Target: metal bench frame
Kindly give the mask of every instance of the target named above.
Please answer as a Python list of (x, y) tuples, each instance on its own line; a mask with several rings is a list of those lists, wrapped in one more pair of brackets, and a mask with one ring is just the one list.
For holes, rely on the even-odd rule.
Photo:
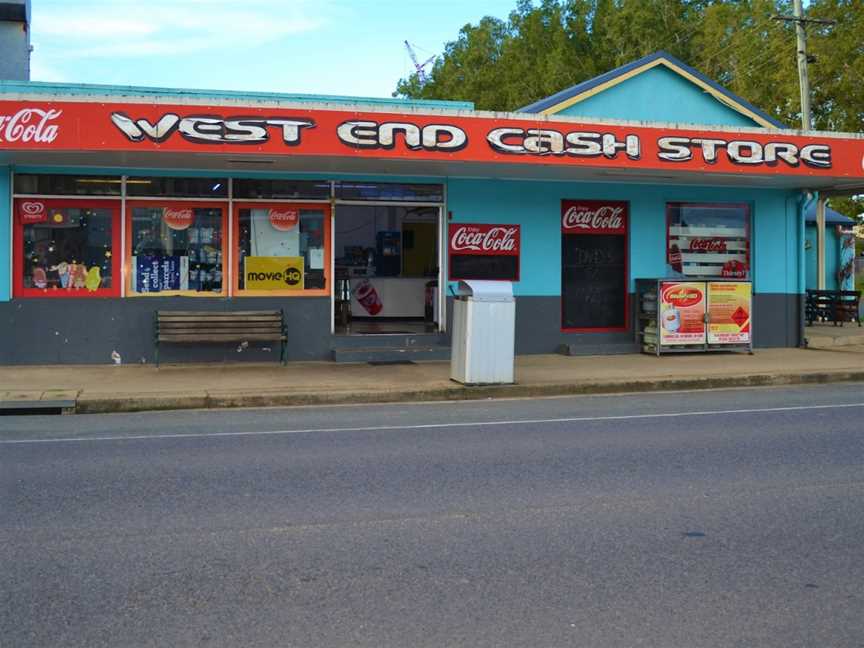
[(839, 323), (842, 327), (844, 322), (857, 322), (860, 328), (862, 325), (859, 313), (861, 291), (821, 290), (807, 289), (806, 293), (805, 314), (808, 325), (812, 325), (816, 321), (822, 319), (833, 322), (835, 326)]

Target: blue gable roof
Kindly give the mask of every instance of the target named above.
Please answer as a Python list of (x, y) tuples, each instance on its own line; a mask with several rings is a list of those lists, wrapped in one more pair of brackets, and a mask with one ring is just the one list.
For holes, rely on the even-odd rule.
[(659, 51), (522, 108), (520, 112), (568, 115), (646, 121), (684, 122), (717, 125), (742, 126), (759, 126), (773, 128), (786, 128), (783, 124), (698, 71), (663, 51)]
[[(825, 219), (826, 225), (849, 225), (854, 224), (854, 220), (826, 206), (826, 217)], [(805, 212), (805, 222), (816, 224), (816, 205), (814, 201), (808, 207)]]

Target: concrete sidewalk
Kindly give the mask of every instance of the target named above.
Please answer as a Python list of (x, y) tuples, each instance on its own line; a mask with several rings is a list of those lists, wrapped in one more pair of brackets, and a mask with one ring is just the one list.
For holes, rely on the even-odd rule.
[(699, 354), (656, 357), (645, 355), (570, 357), (555, 355), (520, 356), (517, 360), (515, 385), (468, 387), (449, 381), (449, 363), (438, 362), (398, 365), (339, 364), (323, 362), (280, 365), (240, 364), (175, 365), (71, 366), (28, 366), (0, 367), (0, 406), (17, 403), (19, 407), (42, 401), (73, 403), (68, 409), (83, 413), (176, 409), (442, 400), (670, 390), (825, 382), (864, 381), (864, 347), (846, 345), (841, 350), (765, 349), (752, 356), (740, 354)]

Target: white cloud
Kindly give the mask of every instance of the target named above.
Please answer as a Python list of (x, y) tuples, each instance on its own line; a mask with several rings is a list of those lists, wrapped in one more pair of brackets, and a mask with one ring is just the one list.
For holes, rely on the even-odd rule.
[(43, 58), (59, 61), (106, 57), (134, 57), (184, 54), (271, 43), (287, 36), (315, 31), (326, 23), (326, 0), (253, 0), (248, 0), (241, 5), (235, 0), (116, 0), (110, 3), (91, 0), (70, 5), (59, 6), (48, 2), (34, 4), (33, 24), (34, 59)]

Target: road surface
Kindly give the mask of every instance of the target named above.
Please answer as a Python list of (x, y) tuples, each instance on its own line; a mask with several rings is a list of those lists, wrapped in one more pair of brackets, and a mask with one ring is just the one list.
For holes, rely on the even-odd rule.
[(864, 646), (864, 384), (792, 388), (452, 403), (86, 416), (0, 418), (0, 647), (109, 646), (375, 647), (736, 646)]

